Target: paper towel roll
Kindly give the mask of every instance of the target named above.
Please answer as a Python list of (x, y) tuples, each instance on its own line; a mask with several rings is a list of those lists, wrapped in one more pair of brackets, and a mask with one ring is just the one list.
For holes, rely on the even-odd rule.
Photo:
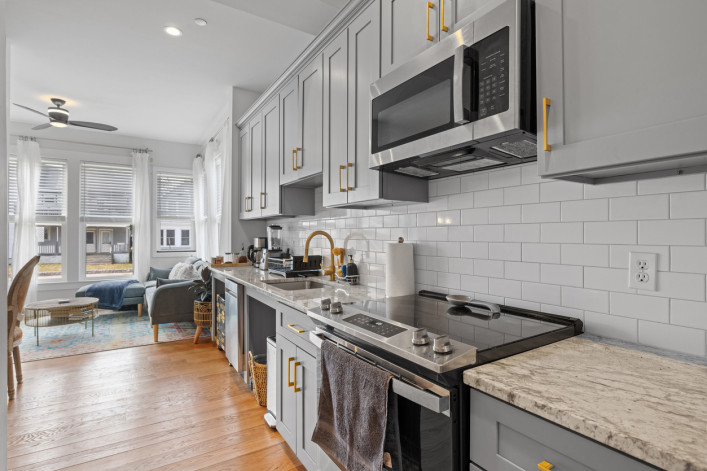
[(405, 243), (392, 242), (386, 243), (385, 252), (385, 285), (386, 297), (391, 297), (415, 294), (415, 283), (413, 249), (413, 243)]

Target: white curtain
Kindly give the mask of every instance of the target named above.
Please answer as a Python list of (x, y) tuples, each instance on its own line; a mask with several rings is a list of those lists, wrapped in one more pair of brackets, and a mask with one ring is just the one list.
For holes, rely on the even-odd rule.
[[(37, 254), (36, 209), (41, 169), (41, 159), (39, 146), (36, 141), (25, 138), (19, 138), (17, 142), (17, 171), (18, 205), (16, 214), (12, 260), (12, 273), (16, 274), (29, 260)], [(26, 300), (28, 302), (36, 301), (36, 288), (37, 270), (35, 270)]]
[(220, 217), (222, 190), (221, 168), (223, 156), (218, 141), (215, 140), (208, 143), (205, 154), (204, 163), (206, 178), (206, 209), (207, 217), (206, 226), (207, 251), (208, 257), (213, 257), (219, 255)]
[(206, 202), (204, 158), (195, 158), (192, 167), (193, 177), (193, 181), (195, 233), (195, 244), (196, 256), (204, 260), (208, 260), (210, 256), (208, 251)]
[(221, 173), (220, 177), (221, 181), (221, 211), (219, 224), (219, 254), (232, 253), (231, 240), (232, 208), (232, 182), (233, 178), (232, 173), (231, 130), (228, 119), (222, 130), (219, 147), (220, 147), (222, 159), (221, 164)]
[(150, 154), (146, 151), (132, 151), (133, 167), (133, 267), (135, 277), (139, 280), (145, 280), (149, 271), (151, 254), (151, 227), (152, 223), (150, 213), (152, 202), (150, 190)]

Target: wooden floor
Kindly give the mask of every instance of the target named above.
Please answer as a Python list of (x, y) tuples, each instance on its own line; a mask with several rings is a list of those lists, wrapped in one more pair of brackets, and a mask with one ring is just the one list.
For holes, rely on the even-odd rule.
[(217, 349), (210, 343), (195, 344), (188, 340), (76, 356), (23, 363), (24, 381), (8, 408), (8, 442), (9, 468), (13, 470), (54, 470), (59, 469), (94, 470), (300, 470), (304, 469), (278, 433), (268, 428), (263, 419), (265, 408), (258, 406), (251, 392)]

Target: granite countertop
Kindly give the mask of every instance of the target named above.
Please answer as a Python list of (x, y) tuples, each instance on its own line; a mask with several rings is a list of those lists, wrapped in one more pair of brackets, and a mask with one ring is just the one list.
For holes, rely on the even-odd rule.
[(305, 280), (317, 281), (327, 286), (323, 288), (304, 290), (289, 291), (280, 289), (273, 285), (268, 283), (269, 281), (288, 282), (301, 282), (305, 278), (285, 278), (251, 267), (239, 267), (235, 268), (212, 268), (212, 272), (246, 286), (258, 289), (285, 304), (293, 308), (305, 313), (310, 309), (319, 307), (321, 298), (329, 298), (333, 301), (340, 301), (344, 303), (385, 298), (385, 291), (361, 285), (351, 285), (341, 282), (330, 281), (328, 276), (309, 277)]
[(468, 370), (464, 374), (465, 384), (594, 440), (658, 467), (670, 470), (707, 470), (707, 365), (611, 344), (586, 336), (572, 338)]

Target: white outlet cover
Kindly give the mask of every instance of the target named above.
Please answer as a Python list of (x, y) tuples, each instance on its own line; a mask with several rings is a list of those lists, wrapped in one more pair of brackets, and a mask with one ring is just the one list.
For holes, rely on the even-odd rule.
[[(656, 291), (657, 281), (657, 254), (653, 253), (629, 252), (629, 277), (628, 284), (629, 288), (651, 291)], [(647, 281), (639, 281), (639, 278), (645, 278), (646, 274), (648, 277)], [(642, 270), (640, 266), (645, 264), (646, 268)], [(643, 275), (642, 277), (638, 275)]]

